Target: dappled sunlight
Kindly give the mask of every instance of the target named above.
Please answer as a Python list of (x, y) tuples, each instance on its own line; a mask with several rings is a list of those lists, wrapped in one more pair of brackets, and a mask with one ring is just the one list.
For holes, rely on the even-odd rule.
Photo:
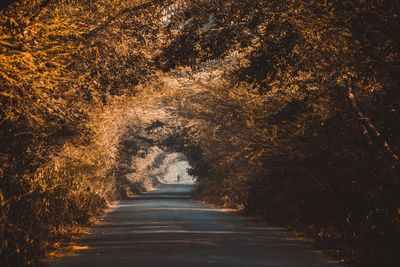
[(78, 251), (82, 250), (86, 250), (90, 249), (89, 246), (81, 246), (76, 245), (69, 247), (72, 249), (70, 250)]

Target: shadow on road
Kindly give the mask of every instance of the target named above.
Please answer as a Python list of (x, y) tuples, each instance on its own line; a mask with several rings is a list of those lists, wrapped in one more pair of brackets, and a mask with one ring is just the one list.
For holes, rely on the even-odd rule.
[(115, 209), (98, 225), (93, 230), (91, 235), (81, 242), (80, 246), (87, 249), (77, 251), (71, 256), (65, 257), (53, 262), (52, 267), (82, 266), (117, 267), (121, 266), (184, 267), (202, 267), (206, 266), (225, 267), (285, 266), (314, 267), (337, 266), (325, 259), (318, 253), (314, 251), (304, 242), (295, 239), (290, 233), (267, 227), (262, 227), (244, 220), (238, 216), (219, 209), (213, 209), (190, 199), (192, 186), (185, 184), (162, 184), (155, 190), (128, 200), (121, 201)]

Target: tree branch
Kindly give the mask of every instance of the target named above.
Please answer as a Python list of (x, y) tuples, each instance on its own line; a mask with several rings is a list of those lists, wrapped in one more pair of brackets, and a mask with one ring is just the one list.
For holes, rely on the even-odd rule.
[(52, 0), (46, 0), (42, 2), (41, 2), (36, 13), (32, 14), (34, 15), (30, 17), (29, 21), (33, 21), (35, 18), (39, 16), (42, 10), (52, 2)]
[(126, 8), (125, 8), (112, 17), (107, 17), (103, 23), (102, 23), (85, 34), (85, 37), (90, 37), (94, 35), (105, 28), (111, 25), (118, 19), (123, 15), (127, 13), (134, 12), (149, 8), (150, 7), (156, 4), (160, 4), (165, 2), (165, 0), (151, 0), (149, 1), (132, 7)]
[(376, 146), (380, 150), (389, 157), (389, 158), (396, 166), (400, 166), (400, 158), (391, 147), (388, 141), (384, 139), (383, 135), (380, 132), (373, 124), (369, 118), (364, 115), (358, 106), (356, 101), (352, 83), (347, 80), (345, 82), (347, 90), (347, 97), (350, 103), (350, 105), (353, 111), (359, 118), (361, 122), (363, 129), (363, 134), (367, 139), (369, 144)]
[(22, 51), (23, 47), (22, 49), (22, 45), (17, 45), (9, 43), (5, 41), (0, 40), (0, 46), (2, 46), (13, 50)]

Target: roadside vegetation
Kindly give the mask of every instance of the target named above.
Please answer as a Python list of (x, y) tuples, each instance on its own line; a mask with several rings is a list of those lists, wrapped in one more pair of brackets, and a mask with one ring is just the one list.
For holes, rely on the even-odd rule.
[[(106, 202), (125, 196), (126, 180), (116, 178), (128, 167), (123, 164), (122, 138), (132, 122), (137, 125), (136, 115), (127, 107), (134, 106), (129, 97), (135, 95), (134, 87), (152, 71), (147, 62), (147, 36), (153, 36), (149, 16), (153, 14), (152, 4), (141, 6), (139, 1), (11, 1), (9, 5), (1, 10), (0, 17), (0, 190), (0, 224), (1, 266), (37, 266), (46, 249), (54, 246), (62, 238), (68, 238), (71, 232), (79, 231), (78, 226), (87, 225), (106, 207)], [(121, 100), (121, 95), (127, 96), (125, 100)]]
[(357, 266), (399, 266), (398, 243), (400, 239), (400, 57), (400, 4), (395, 0), (351, 1), (296, 1), (288, 0), (254, 1), (191, 0), (181, 1), (111, 1), (107, 0), (91, 1), (3, 1), (0, 13), (0, 213), (1, 266), (37, 266), (45, 252), (80, 226), (87, 225), (104, 209), (108, 201), (126, 196), (132, 188), (144, 190), (148, 181), (123, 179), (124, 175), (136, 171), (129, 168), (132, 157), (141, 156), (135, 140), (144, 140), (146, 122), (134, 108), (159, 108), (165, 123), (175, 127), (163, 144), (185, 152), (194, 168), (190, 171), (197, 177), (196, 197), (218, 205), (235, 208), (277, 224), (291, 227), (314, 239), (323, 248), (335, 250), (340, 258)]

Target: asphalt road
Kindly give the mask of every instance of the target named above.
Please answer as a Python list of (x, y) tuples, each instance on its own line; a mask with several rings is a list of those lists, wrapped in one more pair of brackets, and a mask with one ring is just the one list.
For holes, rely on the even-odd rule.
[(326, 259), (319, 253), (315, 251), (306, 243), (295, 239), (290, 233), (252, 223), (233, 213), (211, 208), (190, 199), (191, 186), (180, 184), (160, 185), (157, 190), (149, 192), (141, 196), (128, 200), (121, 201), (113, 211), (109, 213), (103, 221), (93, 228), (92, 233), (85, 238), (79, 245), (88, 249), (77, 251), (72, 255), (61, 258), (52, 263), (52, 267), (81, 267), (85, 266), (112, 267), (133, 266), (148, 267), (202, 267), (206, 266), (225, 267), (281, 266), (306, 267), (319, 267), (338, 266)]

